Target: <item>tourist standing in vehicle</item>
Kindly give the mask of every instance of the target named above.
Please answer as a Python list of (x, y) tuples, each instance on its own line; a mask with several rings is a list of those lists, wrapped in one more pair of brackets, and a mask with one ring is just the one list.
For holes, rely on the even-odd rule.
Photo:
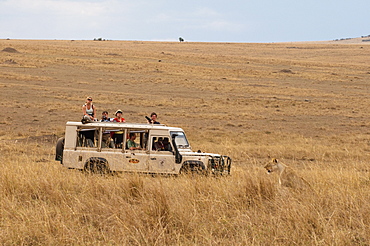
[(92, 101), (92, 97), (87, 97), (86, 99), (86, 103), (82, 106), (83, 116), (83, 120), (85, 120), (85, 122), (91, 122), (95, 120), (96, 112), (96, 108), (93, 104)]
[[(113, 139), (111, 137), (111, 132), (107, 130), (105, 130), (102, 135), (102, 148), (113, 148), (115, 147)], [(109, 118), (108, 115), (108, 111), (103, 111), (102, 113), (102, 117), (100, 121), (103, 122), (112, 122), (113, 120), (113, 118)]]
[[(116, 148), (120, 148), (122, 147), (123, 137), (124, 132), (122, 131), (116, 131), (118, 132), (114, 132), (113, 137)], [(115, 114), (116, 118), (113, 119), (113, 122), (125, 122), (125, 120), (122, 116), (122, 110), (118, 109)]]
[(120, 110), (117, 110), (115, 114), (116, 118), (113, 119), (113, 122), (126, 122), (124, 118), (122, 116), (122, 110), (118, 109)]
[(102, 114), (101, 122), (109, 122), (113, 121), (113, 118), (109, 118), (108, 115), (108, 111), (103, 111)]
[(155, 112), (151, 113), (151, 115), (150, 120), (151, 118), (150, 122), (148, 119), (148, 123), (153, 124), (159, 124), (161, 123), (157, 121), (157, 114)]

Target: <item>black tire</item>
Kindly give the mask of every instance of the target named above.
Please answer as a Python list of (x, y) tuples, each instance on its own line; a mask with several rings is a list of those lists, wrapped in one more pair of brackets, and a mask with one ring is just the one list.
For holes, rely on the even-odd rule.
[(105, 159), (96, 157), (94, 158), (90, 158), (86, 163), (84, 167), (84, 169), (86, 172), (93, 173), (102, 174), (106, 174), (110, 173), (110, 172), (107, 161)]
[(203, 162), (199, 161), (187, 161), (185, 162), (184, 162), (180, 170), (180, 174), (205, 174), (206, 172), (205, 166)]
[(56, 145), (56, 152), (55, 159), (56, 161), (60, 161), (61, 165), (63, 163), (63, 159), (64, 143), (65, 139), (66, 138), (62, 137), (58, 139)]

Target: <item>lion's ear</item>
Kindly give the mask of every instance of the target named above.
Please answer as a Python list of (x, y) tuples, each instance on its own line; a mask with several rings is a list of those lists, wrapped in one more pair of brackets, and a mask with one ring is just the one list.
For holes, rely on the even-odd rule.
[(272, 162), (274, 163), (278, 163), (278, 160), (275, 158), (273, 158)]

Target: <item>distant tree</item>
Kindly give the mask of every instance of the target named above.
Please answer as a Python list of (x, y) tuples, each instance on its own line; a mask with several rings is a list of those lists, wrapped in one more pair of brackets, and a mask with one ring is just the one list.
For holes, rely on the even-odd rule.
[(184, 42), (184, 39), (181, 37), (179, 37), (179, 41), (182, 42)]

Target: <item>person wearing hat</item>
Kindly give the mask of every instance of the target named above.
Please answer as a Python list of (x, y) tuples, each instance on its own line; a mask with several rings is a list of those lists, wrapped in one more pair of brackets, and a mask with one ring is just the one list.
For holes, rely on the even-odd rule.
[[(113, 137), (116, 148), (122, 148), (123, 136), (124, 132), (122, 131), (117, 131), (119, 132), (114, 132), (114, 133)], [(115, 114), (116, 118), (113, 119), (113, 122), (126, 122), (124, 118), (122, 116), (122, 110), (118, 109)]]
[(120, 110), (117, 110), (115, 114), (116, 118), (113, 119), (113, 122), (126, 122), (124, 118), (122, 116), (122, 110), (118, 109)]

